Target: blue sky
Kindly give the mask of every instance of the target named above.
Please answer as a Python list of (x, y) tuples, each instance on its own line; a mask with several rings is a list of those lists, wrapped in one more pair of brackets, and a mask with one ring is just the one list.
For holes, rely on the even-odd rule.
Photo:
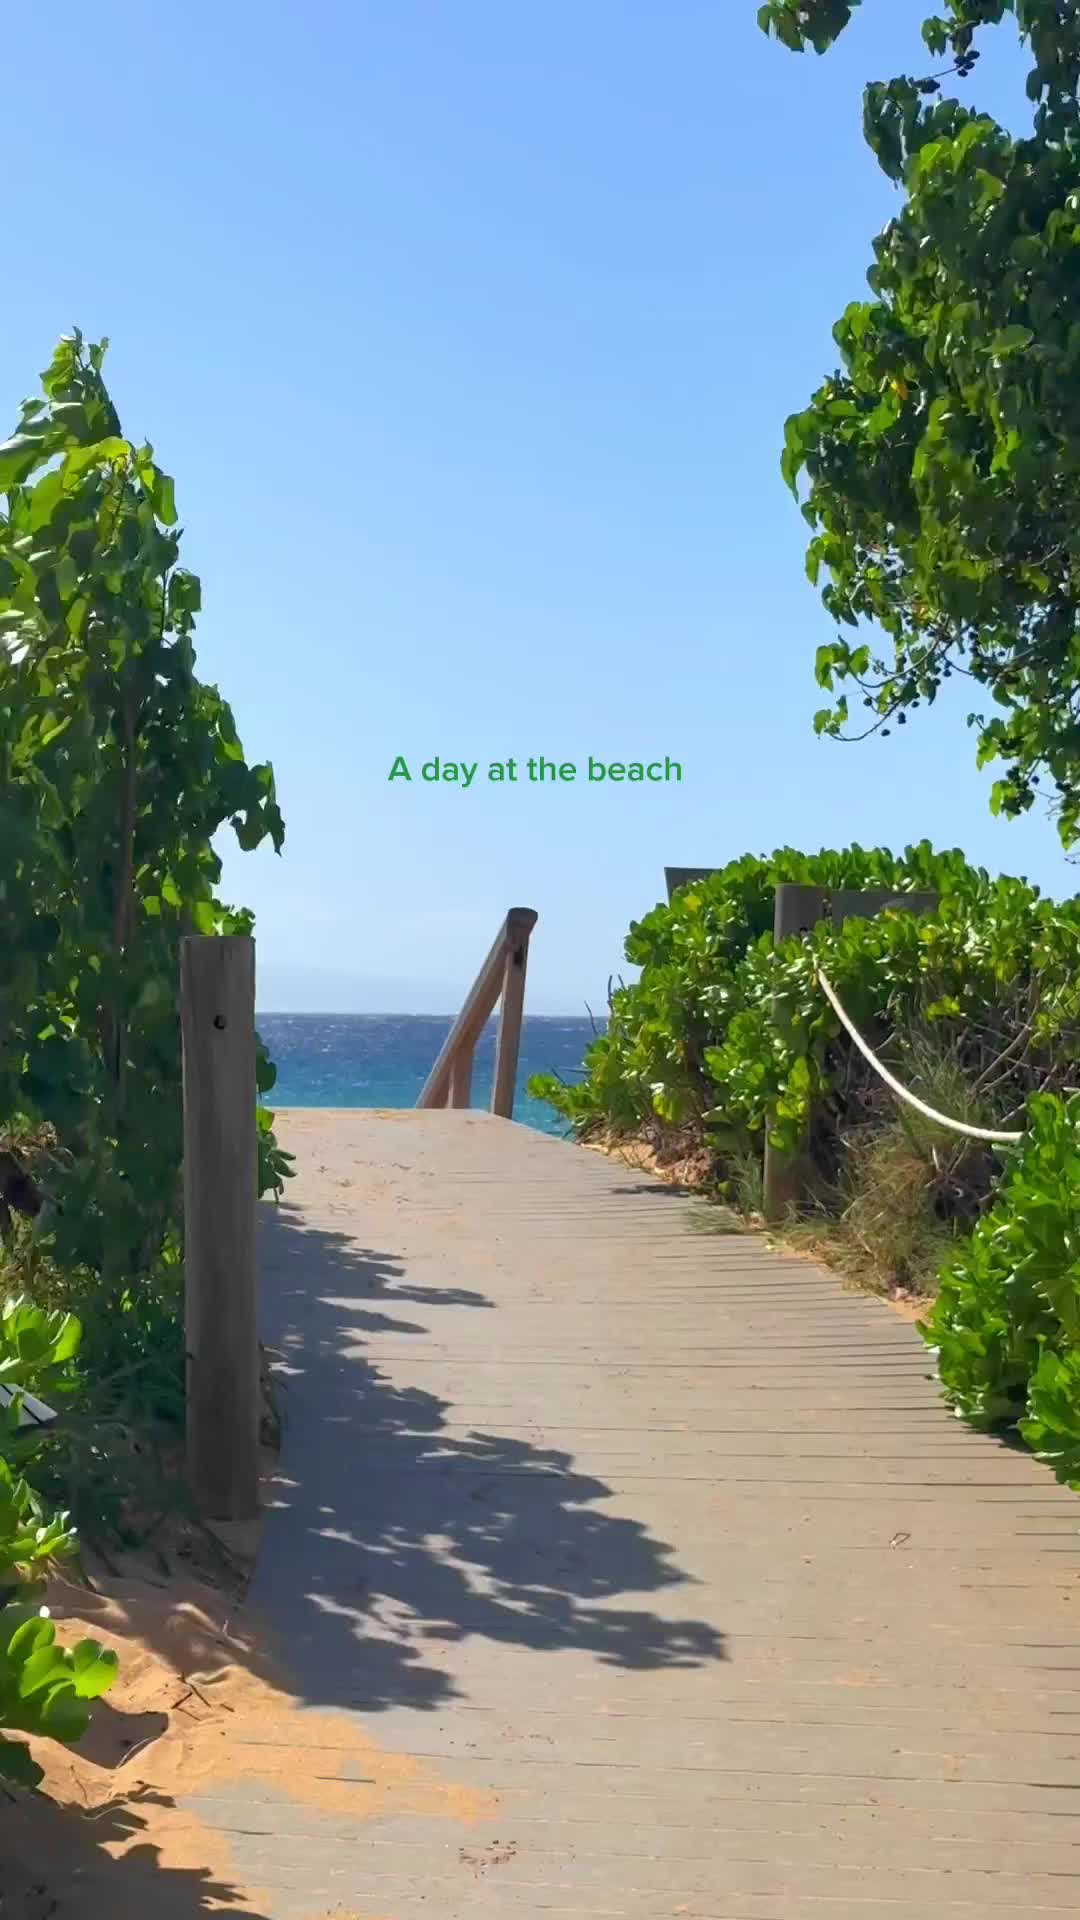
[[(149, 437), (177, 484), (187, 561), (204, 579), (199, 666), (232, 700), (250, 757), (273, 759), (289, 831), (284, 856), (226, 854), (226, 893), (257, 909), (263, 1006), (446, 1010), (469, 980), (508, 904), (540, 910), (530, 969), (532, 1009), (563, 1012), (601, 1001), (628, 923), (660, 897), (664, 863), (709, 864), (779, 844), (902, 843), (925, 835), (1062, 893), (1076, 888), (1048, 820), (992, 821), (959, 700), (888, 741), (847, 748), (813, 738), (813, 650), (832, 630), (803, 574), (804, 525), (777, 472), (783, 421), (835, 362), (831, 323), (863, 287), (871, 240), (893, 197), (861, 140), (863, 81), (925, 64), (916, 29), (927, 0), (876, 0), (827, 59), (790, 56), (756, 31), (756, 0), (237, 0), (165, 10), (133, 0), (100, 0), (95, 10), (21, 8), (5, 25), (8, 181), (4, 215), (8, 294), (0, 337), (0, 404), (14, 409), (67, 326), (111, 335), (110, 382), (129, 433)], [(415, 759), (678, 759), (681, 786), (437, 787), (386, 781), (396, 753)], [(1006, 28), (973, 82), (977, 98), (1004, 115), (1018, 112), (1020, 59)]]

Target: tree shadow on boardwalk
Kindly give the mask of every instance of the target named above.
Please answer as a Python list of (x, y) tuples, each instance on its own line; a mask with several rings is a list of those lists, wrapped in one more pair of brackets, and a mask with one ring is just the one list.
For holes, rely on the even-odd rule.
[[(441, 1316), (430, 1337), (443, 1340), (442, 1313), (492, 1313), (491, 1342), (499, 1340), (494, 1303), (476, 1291), (420, 1285), (391, 1255), (360, 1248), (349, 1235), (310, 1227), (297, 1211), (284, 1205), (263, 1210), (261, 1264), (266, 1338), (282, 1357), (286, 1440), (251, 1601), (279, 1641), (294, 1684), (309, 1704), (375, 1709), (403, 1705), (429, 1709), (456, 1695), (453, 1647), (474, 1637), (535, 1650), (575, 1648), (616, 1669), (691, 1667), (725, 1657), (723, 1635), (705, 1622), (664, 1620), (646, 1606), (613, 1606), (619, 1594), (646, 1594), (689, 1584), (668, 1547), (635, 1521), (596, 1508), (612, 1491), (602, 1480), (575, 1471), (572, 1455), (518, 1438), (449, 1427), (450, 1404), (425, 1389), (397, 1385), (366, 1355), (364, 1336), (378, 1330), (416, 1340), (419, 1358), (428, 1330), (409, 1307)], [(516, 1424), (543, 1423), (543, 1405), (523, 1408)]]
[[(117, 1920), (196, 1920), (211, 1913), (221, 1920), (264, 1920), (264, 1915), (234, 1886), (203, 1865), (162, 1865), (160, 1850), (148, 1837), (153, 1809), (173, 1807), (170, 1797), (143, 1790), (115, 1799), (86, 1816), (41, 1797), (20, 1796), (2, 1810), (4, 1841), (0, 1886), (0, 1916), (7, 1920)], [(117, 1858), (108, 1849), (119, 1846), (129, 1849)]]

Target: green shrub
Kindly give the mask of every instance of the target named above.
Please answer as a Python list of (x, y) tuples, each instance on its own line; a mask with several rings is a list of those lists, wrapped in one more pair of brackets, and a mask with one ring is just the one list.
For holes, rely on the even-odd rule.
[(817, 1257), (870, 1291), (933, 1295), (939, 1269), (955, 1238), (955, 1225), (940, 1215), (941, 1175), (931, 1156), (903, 1119), (898, 1118), (879, 1128), (869, 1128), (852, 1142), (842, 1177), (834, 1190), (827, 1190), (807, 1218), (789, 1223), (786, 1234), (789, 1243)]
[(1043, 1350), (1029, 1384), (1027, 1418), (1020, 1422), (1021, 1435), (1043, 1461), (1052, 1467), (1058, 1478), (1076, 1490), (1080, 1490), (1080, 1348), (1074, 1345), (1059, 1353), (1048, 1347)]
[(1070, 1485), (1080, 1485), (1080, 1096), (1063, 1099), (1042, 1095), (1030, 1101), (1027, 1135), (1021, 1147), (1009, 1150), (1006, 1169), (992, 1205), (943, 1271), (936, 1304), (919, 1330), (936, 1351), (939, 1375), (949, 1403), (967, 1420), (983, 1429), (1017, 1425), (1026, 1442)]
[(73, 1364), (80, 1338), (79, 1322), (69, 1314), (45, 1311), (22, 1299), (9, 1299), (0, 1308), (0, 1384), (17, 1391), (3, 1415), (0, 1436), (0, 1776), (23, 1785), (36, 1785), (43, 1775), (24, 1742), (10, 1739), (13, 1732), (50, 1737), (68, 1743), (77, 1740), (88, 1726), (93, 1701), (108, 1690), (117, 1674), (117, 1657), (89, 1639), (67, 1648), (57, 1643), (56, 1631), (41, 1600), (45, 1587), (41, 1576), (54, 1560), (74, 1554), (77, 1542), (66, 1513), (50, 1512), (19, 1469), (31, 1465), (42, 1442), (42, 1429), (19, 1428), (19, 1412), (24, 1392), (63, 1403), (74, 1390)]
[[(934, 1296), (940, 1269), (988, 1202), (996, 1166), (991, 1146), (938, 1125), (897, 1099), (883, 1083), (862, 1085), (863, 1062), (855, 1055), (846, 1064), (858, 1072), (862, 1118), (844, 1128), (842, 1158), (833, 1181), (820, 1189), (807, 1220), (788, 1223), (786, 1237), (859, 1283), (876, 1291)], [(955, 1037), (948, 1038), (940, 1021), (898, 1016), (892, 1039), (898, 1076), (935, 1110), (972, 1126), (992, 1128), (1001, 1118), (996, 1090), (977, 1088), (963, 1062)]]
[[(1018, 879), (992, 879), (957, 852), (938, 854), (925, 842), (897, 858), (886, 850), (851, 849), (806, 856), (785, 849), (764, 860), (746, 857), (676, 895), (630, 928), (625, 951), (641, 978), (612, 994), (607, 1031), (588, 1049), (584, 1082), (567, 1088), (544, 1076), (530, 1081), (530, 1092), (551, 1102), (581, 1135), (604, 1130), (624, 1133), (659, 1124), (695, 1130), (723, 1167), (761, 1149), (767, 1131), (780, 1146), (797, 1146), (812, 1118), (822, 1176), (834, 1179), (842, 1166), (846, 1134), (864, 1120), (874, 1077), (861, 1063), (816, 982), (816, 964), (824, 964), (848, 1011), (877, 1049), (896, 1060), (913, 1023), (935, 1030), (935, 1054), (948, 1054), (970, 1087), (992, 1087), (995, 1114), (1019, 1113), (1032, 1092), (1059, 1086), (1080, 1034), (1080, 902), (1055, 904)], [(774, 888), (784, 881), (820, 886), (937, 891), (942, 903), (932, 916), (887, 911), (873, 919), (821, 924), (810, 938), (773, 945)]]

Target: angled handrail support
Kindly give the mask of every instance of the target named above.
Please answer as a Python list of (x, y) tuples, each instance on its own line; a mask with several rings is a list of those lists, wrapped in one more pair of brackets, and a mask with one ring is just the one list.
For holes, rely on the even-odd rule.
[(15, 1384), (0, 1386), (0, 1411), (7, 1411), (15, 1401), (19, 1402), (17, 1424), (19, 1429), (48, 1427), (56, 1423), (59, 1417), (55, 1410)]
[(529, 939), (539, 917), (534, 909), (515, 907), (509, 911), (416, 1102), (418, 1108), (467, 1107), (470, 1103), (473, 1062), (476, 1044), (497, 1003), (501, 1002), (491, 1111), (511, 1119), (520, 1045)]

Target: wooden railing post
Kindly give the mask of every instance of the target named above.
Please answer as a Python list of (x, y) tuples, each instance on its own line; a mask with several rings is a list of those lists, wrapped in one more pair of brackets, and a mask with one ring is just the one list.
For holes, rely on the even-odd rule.
[[(836, 927), (853, 918), (871, 918), (886, 910), (933, 914), (940, 902), (935, 892), (899, 893), (893, 889), (840, 889), (827, 892), (818, 888), (794, 884), (781, 884), (775, 889), (774, 938), (777, 943), (793, 935), (809, 933), (827, 914)], [(765, 1142), (763, 1211), (769, 1224), (781, 1224), (789, 1212), (806, 1202), (812, 1191), (814, 1175), (809, 1152), (809, 1138), (805, 1136), (800, 1151), (786, 1153)]]
[(506, 946), (503, 970), (491, 1111), (502, 1118), (512, 1118), (521, 1038), (529, 940), (536, 916), (527, 910), (512, 910), (506, 921)]
[(449, 1102), (452, 1107), (458, 1109), (467, 1109), (471, 1103), (474, 1050), (470, 1048), (461, 1052), (456, 1056), (451, 1069), (449, 1093)]
[[(807, 1141), (799, 1152), (787, 1153), (773, 1146), (766, 1137), (763, 1174), (763, 1210), (766, 1221), (771, 1224), (780, 1224), (789, 1212), (806, 1199), (809, 1183)], [(822, 889), (794, 884), (780, 884), (775, 888), (774, 939), (776, 944), (789, 937), (812, 930), (824, 916), (826, 895)]]
[(528, 941), (538, 917), (534, 909), (514, 908), (510, 910), (419, 1095), (417, 1108), (468, 1107), (471, 1097), (473, 1065), (476, 1044), (500, 997), (502, 1004), (497, 1045), (492, 1112), (511, 1118), (520, 1044)]
[(222, 1520), (248, 1520), (258, 1511), (258, 1364), (255, 1230), (257, 1171), (254, 1009), (254, 944), (251, 938), (187, 936), (181, 942), (181, 1019), (183, 1050), (185, 1331), (187, 1364), (187, 1470), (193, 1497), (204, 1516)]

